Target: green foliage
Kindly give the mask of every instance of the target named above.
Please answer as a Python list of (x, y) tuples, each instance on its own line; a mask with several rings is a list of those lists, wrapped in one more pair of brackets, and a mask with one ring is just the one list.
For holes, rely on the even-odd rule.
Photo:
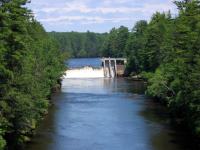
[[(138, 21), (129, 36), (129, 38), (126, 45), (126, 53), (129, 60), (127, 70), (130, 74), (130, 72), (134, 72), (138, 73), (142, 71), (155, 71), (156, 68), (164, 61), (167, 54), (165, 49), (169, 47), (171, 43), (167, 43), (166, 39), (171, 36), (171, 31), (173, 20), (172, 22), (170, 12), (166, 14), (162, 13), (163, 14), (156, 12), (153, 16), (149, 24), (145, 21)], [(169, 40), (167, 41), (170, 41), (170, 37)]]
[(140, 21), (138, 21), (135, 26), (132, 30), (133, 31), (129, 34), (129, 38), (128, 38), (125, 50), (126, 50), (126, 55), (128, 58), (127, 72), (129, 73), (133, 72), (137, 74), (141, 71), (142, 71), (145, 65), (146, 61), (144, 58), (144, 52), (146, 40), (145, 33), (148, 25), (146, 21), (142, 20)]
[(121, 57), (125, 56), (125, 50), (126, 44), (129, 34), (128, 28), (123, 26), (121, 26), (121, 27), (117, 29), (113, 28), (110, 32), (103, 44), (102, 51), (102, 56), (107, 57)]
[[(141, 74), (148, 79), (148, 85), (147, 94), (159, 98), (161, 102), (166, 103), (175, 118), (180, 118), (191, 130), (194, 134), (200, 137), (200, 66), (200, 2), (197, 0), (192, 0), (188, 1), (179, 1), (175, 2), (179, 10), (179, 15), (175, 18), (171, 17), (170, 13), (165, 14), (155, 13), (149, 24), (144, 28), (144, 22), (138, 22), (129, 37), (127, 44), (127, 49), (129, 61), (127, 69), (131, 72), (141, 73), (143, 71), (147, 72)], [(143, 30), (137, 30), (138, 28)]]
[[(28, 140), (33, 131), (43, 116), (47, 111), (49, 103), (48, 98), (52, 88), (59, 80), (65, 68), (64, 65), (65, 56), (59, 49), (55, 41), (48, 37), (48, 35), (40, 24), (31, 16), (31, 12), (24, 6), (26, 4), (26, 0), (8, 0), (0, 3), (0, 76), (0, 149), (4, 148), (7, 140), (9, 146), (14, 146), (19, 145)], [(8, 142), (12, 141), (12, 143)]]
[(49, 35), (53, 38), (59, 43), (59, 47), (62, 51), (67, 52), (69, 53), (71, 57), (97, 57), (101, 56), (101, 48), (103, 43), (105, 39), (107, 34), (103, 34), (90, 32), (89, 31), (85, 33), (71, 32), (50, 32)]
[(0, 136), (0, 150), (3, 150), (4, 146), (5, 148), (6, 143), (4, 139), (3, 140), (2, 136)]
[(3, 136), (5, 132), (6, 127), (4, 125), (6, 124), (5, 120), (6, 121), (4, 117), (0, 114), (0, 150), (3, 150), (6, 145), (6, 142), (4, 138), (3, 137)]

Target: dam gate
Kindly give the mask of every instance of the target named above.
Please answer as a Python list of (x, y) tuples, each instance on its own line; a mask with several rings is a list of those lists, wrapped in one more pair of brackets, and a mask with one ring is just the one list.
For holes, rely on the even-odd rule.
[(127, 62), (127, 59), (123, 58), (102, 58), (102, 64), (104, 72), (104, 77), (109, 77), (111, 78), (123, 76), (125, 71), (125, 66)]

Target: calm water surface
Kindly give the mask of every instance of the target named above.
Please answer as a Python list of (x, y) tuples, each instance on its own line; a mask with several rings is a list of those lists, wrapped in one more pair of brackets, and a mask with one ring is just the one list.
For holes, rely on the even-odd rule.
[(101, 59), (99, 58), (88, 58), (90, 59), (86, 58), (77, 58), (75, 59), (69, 59), (66, 63), (69, 68), (80, 68), (86, 66), (90, 66), (96, 68), (100, 67), (102, 64)]
[(32, 142), (26, 146), (26, 150), (192, 150), (185, 141), (183, 135), (171, 129), (169, 125), (166, 113), (163, 113), (159, 105), (152, 103), (152, 101), (144, 95), (144, 84), (141, 82), (137, 82), (126, 79), (118, 78), (120, 79), (64, 79), (63, 84), (62, 91), (53, 96), (53, 104), (48, 115), (38, 130), (38, 134), (34, 137)]

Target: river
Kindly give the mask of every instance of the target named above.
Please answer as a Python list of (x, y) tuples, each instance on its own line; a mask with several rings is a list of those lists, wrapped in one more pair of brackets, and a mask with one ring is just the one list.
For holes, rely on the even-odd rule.
[[(26, 150), (193, 150), (190, 143), (187, 138), (187, 134), (176, 130), (170, 126), (168, 115), (164, 109), (159, 104), (155, 103), (151, 99), (144, 95), (145, 87), (144, 82), (138, 82), (123, 78), (113, 79), (100, 78), (98, 79), (63, 79), (62, 88), (61, 92), (55, 94), (52, 98), (52, 104), (48, 115), (42, 123), (37, 132), (37, 135), (33, 138), (32, 142), (27, 145)], [(72, 65), (76, 64), (76, 61), (71, 61)]]

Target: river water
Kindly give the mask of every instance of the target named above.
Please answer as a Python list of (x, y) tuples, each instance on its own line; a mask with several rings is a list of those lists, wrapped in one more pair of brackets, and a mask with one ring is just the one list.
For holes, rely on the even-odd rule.
[(101, 78), (97, 79), (64, 79), (61, 92), (55, 94), (52, 98), (52, 105), (49, 111), (49, 115), (45, 119), (37, 131), (37, 135), (33, 138), (32, 142), (27, 145), (26, 150), (193, 150), (187, 139), (187, 134), (177, 131), (170, 126), (168, 116), (167, 114), (160, 105), (155, 103), (150, 99), (144, 95), (145, 87), (144, 83), (122, 78), (114, 79), (108, 79)]

